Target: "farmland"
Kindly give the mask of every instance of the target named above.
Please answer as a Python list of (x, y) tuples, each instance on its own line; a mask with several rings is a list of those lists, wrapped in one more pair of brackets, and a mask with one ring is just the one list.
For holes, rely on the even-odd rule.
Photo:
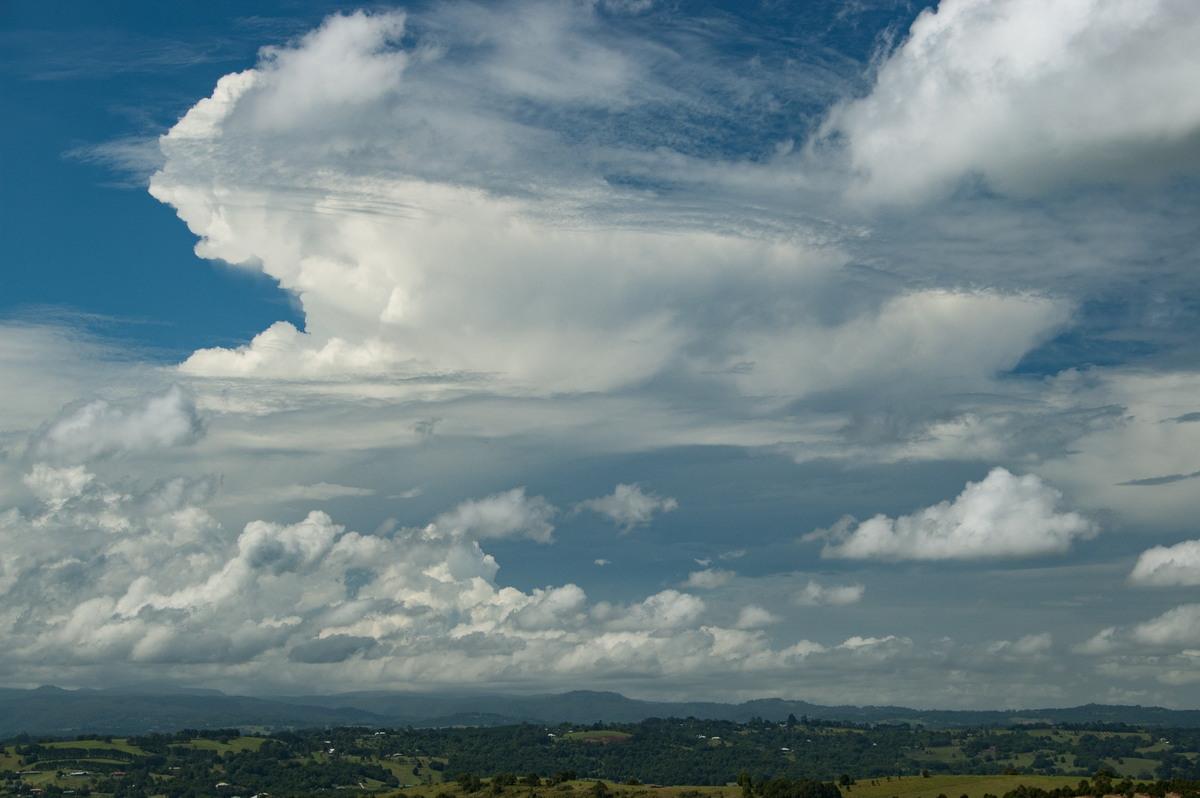
[(994, 798), (1011, 794), (1016, 798), (1156, 791), (1154, 785), (1196, 783), (1200, 778), (1200, 730), (1108, 726), (933, 730), (906, 726), (874, 727), (791, 719), (785, 723), (651, 718), (640, 723), (545, 726), (530, 724), (491, 728), (396, 729), (343, 728), (247, 735), (233, 729), (179, 732), (121, 738), (89, 734), (75, 740), (17, 737), (0, 747), (0, 782), (8, 793), (46, 798), (64, 795), (122, 798), (245, 798), (252, 795), (293, 796), (346, 792), (367, 795), (449, 798), (477, 793), (535, 798), (650, 798), (940, 798)]

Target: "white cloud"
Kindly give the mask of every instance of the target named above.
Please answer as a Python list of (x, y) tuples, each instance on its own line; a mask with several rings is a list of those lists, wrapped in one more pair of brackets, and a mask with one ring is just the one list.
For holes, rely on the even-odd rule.
[(1200, 32), (1200, 9), (1187, 0), (1153, 0), (1133, 3), (1114, 0), (1071, 0), (1050, 5), (1032, 0), (942, 0), (935, 9), (924, 10), (912, 25), (908, 38), (880, 67), (872, 94), (836, 109), (826, 127), (846, 134), (851, 164), (863, 175), (865, 196), (888, 201), (907, 201), (952, 188), (959, 179), (976, 172), (1001, 191), (1023, 193), (1041, 190), (1063, 180), (1107, 181), (1159, 175), (1180, 167), (1194, 169), (1200, 164), (1195, 142), (1200, 126), (1200, 100), (1190, 88), (1200, 77), (1200, 56), (1193, 45)]
[[(931, 705), (975, 706), (1004, 698), (991, 685), (998, 657), (1028, 689), (1051, 691), (1054, 686), (1033, 687), (1044, 674), (1019, 669), (1054, 652), (1048, 632), (970, 648), (939, 642), (919, 646), (901, 635), (850, 635), (837, 644), (804, 639), (775, 644), (763, 629), (785, 620), (757, 602), (717, 608), (686, 592), (669, 589), (626, 604), (592, 603), (581, 586), (568, 583), (525, 591), (494, 582), (500, 565), (469, 536), (384, 524), (375, 534), (357, 534), (318, 510), (289, 522), (255, 520), (232, 536), (199, 507), (209, 497), (205, 485), (176, 480), (142, 491), (131, 485), (122, 493), (79, 467), (41, 470), (29, 480), (46, 486), (38, 512), (0, 511), (0, 631), (7, 643), (0, 665), (39, 681), (68, 667), (84, 681), (119, 672), (125, 679), (169, 673), (178, 680), (242, 690), (296, 688), (333, 678), (364, 689), (445, 686), (479, 683), (560, 689), (615, 683), (658, 691), (657, 695), (747, 697), (787, 689), (801, 672), (842, 701), (886, 701), (899, 688)], [(1140, 626), (1130, 643), (1172, 645), (1187, 641), (1196, 615), (1190, 604)], [(1139, 666), (1142, 679), (1186, 686), (1187, 657), (1171, 654), (1157, 665)], [(930, 689), (929, 673), (955, 673)], [(732, 619), (724, 626), (710, 622), (717, 612)]]
[(1120, 416), (1072, 436), (1070, 448), (1037, 468), (1042, 476), (1069, 493), (1079, 507), (1113, 509), (1140, 526), (1182, 539), (1195, 524), (1195, 482), (1187, 479), (1167, 480), (1159, 484), (1132, 484), (1135, 480), (1194, 472), (1195, 453), (1200, 445), (1200, 424), (1159, 423), (1197, 405), (1195, 399), (1200, 387), (1200, 374), (1189, 368), (1156, 373), (1138, 368), (1070, 370), (1059, 375), (1049, 401), (1064, 406), (1120, 408)]
[(538, 101), (597, 107), (616, 110), (628, 105), (640, 89), (631, 83), (633, 66), (628, 56), (596, 37), (586, 37), (592, 22), (589, 14), (580, 12), (583, 7), (574, 3), (529, 2), (491, 13), (477, 6), (455, 9), (453, 20), (465, 34), (485, 39), (495, 48), (483, 65), (489, 81), (504, 94)]
[(315, 484), (304, 485), (296, 484), (286, 486), (279, 489), (272, 494), (272, 498), (281, 501), (307, 500), (316, 502), (343, 497), (363, 497), (372, 495), (374, 491), (370, 489), (319, 482)]
[(515, 488), (505, 492), (495, 494), (480, 500), (470, 500), (460, 504), (452, 510), (437, 517), (434, 524), (440, 531), (461, 534), (476, 539), (516, 537), (527, 537), (546, 544), (553, 540), (554, 525), (550, 521), (559, 511), (542, 497), (526, 497), (524, 488)]
[[(698, 672), (714, 642), (712, 635), (692, 633), (706, 607), (697, 597), (670, 589), (625, 606), (589, 605), (582, 589), (571, 584), (525, 592), (493, 584), (498, 565), (473, 538), (523, 533), (547, 537), (550, 505), (516, 490), (456, 506), (427, 527), (395, 529), (387, 524), (371, 536), (348, 531), (319, 510), (294, 523), (251, 521), (231, 543), (215, 521), (190, 502), (205, 495), (175, 481), (141, 494), (115, 492), (78, 466), (62, 469), (41, 466), (27, 479), (44, 501), (40, 514), (25, 516), (14, 510), (0, 515), (0, 591), (26, 597), (31, 605), (9, 600), (0, 609), (0, 629), (10, 643), (3, 661), (38, 668), (51, 661), (100, 668), (111, 662), (131, 668), (169, 665), (192, 673), (235, 666), (265, 683), (284, 681), (307, 668), (339, 665), (351, 680), (419, 679), (448, 685), (483, 676), (499, 678), (514, 667), (528, 679), (571, 667), (580, 646), (619, 657), (623, 651), (652, 669), (672, 668)], [(689, 664), (681, 666), (675, 655), (686, 648)], [(27, 611), (39, 619), (31, 628)]]
[(627, 608), (614, 607), (606, 603), (598, 604), (593, 613), (596, 618), (603, 621), (606, 627), (615, 630), (629, 630), (638, 629), (661, 630), (677, 629), (694, 624), (705, 610), (705, 603), (699, 597), (673, 590), (665, 590)]
[(713, 589), (727, 584), (736, 576), (735, 572), (719, 569), (706, 569), (690, 573), (687, 579), (683, 584), (683, 588)]
[(1193, 646), (1200, 645), (1200, 604), (1186, 604), (1174, 608), (1157, 617), (1138, 625), (1133, 629), (1132, 636), (1139, 643), (1158, 646)]
[[(154, 194), (172, 205), (200, 240), (197, 252), (261, 271), (293, 294), (304, 325), (279, 322), (240, 346), (195, 352), (179, 370), (115, 365), (68, 337), (0, 326), (0, 670), (28, 681), (160, 673), (218, 686), (334, 679), (363, 687), (637, 685), (642, 692), (756, 696), (795, 689), (798, 675), (843, 700), (978, 705), (1055, 694), (1117, 696), (1096, 674), (1136, 660), (1134, 625), (1113, 626), (1075, 650), (1055, 645), (1064, 633), (1006, 627), (1007, 641), (909, 644), (901, 636), (934, 624), (947, 636), (968, 624), (973, 609), (948, 611), (939, 599), (918, 619), (896, 602), (855, 630), (865, 589), (763, 552), (786, 531), (773, 521), (728, 527), (729, 499), (831, 517), (867, 506), (871, 494), (820, 491), (830, 469), (875, 469), (868, 479), (893, 508), (897, 489), (935, 471), (940, 479), (964, 463), (1018, 464), (1044, 479), (995, 472), (957, 498), (903, 517), (850, 522), (826, 536), (826, 555), (885, 559), (1003, 557), (1061, 552), (1096, 532), (1086, 518), (1059, 510), (1059, 487), (1074, 508), (1181, 540), (1192, 523), (1199, 424), (1161, 424), (1196, 412), (1195, 374), (1108, 366), (1065, 369), (1080, 341), (1122, 352), (1156, 350), (1156, 365), (1191, 339), (1190, 250), (1178, 232), (1190, 220), (1190, 187), (1107, 203), (1097, 192), (1013, 202), (986, 193), (934, 213), (849, 216), (836, 199), (846, 162), (741, 140), (757, 133), (741, 98), (796, 107), (777, 89), (819, 81), (818, 103), (832, 96), (827, 77), (809, 77), (810, 63), (773, 73), (769, 53), (751, 65), (716, 52), (725, 42), (712, 30), (715, 68), (674, 27), (653, 39), (637, 39), (680, 10), (660, 9), (634, 26), (597, 12), (597, 3), (449, 2), (410, 14), (352, 14), (266, 52), (256, 68), (224, 79), (163, 140)], [(978, 43), (990, 30), (1006, 46), (1013, 21), (1036, 10), (1016, 2), (946, 0), (883, 67), (875, 93), (836, 118), (871, 199), (938, 194), (972, 171), (1001, 191), (1030, 192), (1095, 167), (1088, 177), (1123, 177), (1120, 163), (1178, 151), (1183, 138), (1143, 135), (1187, 102), (1129, 118), (1136, 141), (1114, 158), (1103, 105), (1125, 92), (1082, 91), (1036, 119), (1060, 53), (1095, 60), (1097, 32), (1109, 21), (1068, 6), (1037, 9), (1050, 23), (1003, 63)], [(605, 482), (580, 487), (598, 457), (615, 468), (632, 451), (637, 473), (687, 459), (684, 538), (620, 543), (670, 547), (671, 561), (699, 564), (674, 590), (647, 596), (645, 569), (591, 567), (632, 560), (580, 547), (574, 514), (519, 489), (455, 503), (512, 484), (595, 497)], [(526, 548), (561, 579), (538, 589), (497, 583), (490, 540), (562, 540), (553, 552)], [(573, 507), (609, 518), (622, 532), (653, 522), (677, 500), (629, 484)], [(1157, 651), (1129, 666), (1128, 696), (1152, 684), (1185, 684), (1193, 659)], [(1092, 128), (1064, 127), (1071, 153), (1040, 132), (1092, 103), (1102, 120)], [(1015, 109), (994, 124), (1004, 146), (989, 146), (962, 104)], [(1044, 659), (1094, 651), (1091, 669), (1068, 688)], [(1044, 607), (1082, 595), (1068, 566), (1040, 587)], [(925, 46), (932, 98), (904, 92), (907, 62)], [(201, 411), (167, 403), (161, 426), (145, 410), (179, 380)], [(1145, 579), (1185, 581), (1186, 551), (1178, 547)], [(868, 150), (875, 132), (916, 155), (884, 163)], [(1031, 596), (1013, 589), (993, 610), (1020, 624)], [(1031, 53), (1051, 59), (1025, 83), (1010, 68)], [(1108, 297), (1146, 325), (1111, 329)], [(754, 579), (709, 567), (746, 554)], [(1149, 1), (1149, 16), (1173, 7), (1189, 40), (1192, 11)], [(1113, 53), (1129, 54), (1135, 24), (1116, 31)], [(209, 421), (203, 437), (179, 431), (189, 415)], [(38, 433), (47, 410), (87, 395)], [(871, 589), (903, 599), (931, 585)]]
[[(78, 398), (81, 384), (87, 384), (96, 390), (109, 384), (106, 374), (120, 382), (130, 378), (129, 370), (116, 367), (112, 349), (66, 325), (22, 324), (0, 320), (0, 366), (7, 378), (0, 382), (0, 402), (5, 409), (4, 420), (7, 430), (32, 429), (45, 423), (48, 408), (56, 408)], [(46, 363), (56, 363), (56, 369), (50, 373), (45, 367)]]
[(644, 491), (636, 484), (618, 484), (611, 495), (586, 500), (578, 504), (576, 508), (590, 510), (605, 516), (619, 526), (622, 533), (626, 533), (637, 527), (649, 524), (655, 514), (676, 509), (678, 505), (675, 499)]
[(890, 519), (880, 514), (860, 524), (848, 516), (833, 528), (812, 533), (805, 540), (825, 538), (822, 557), (940, 560), (1038, 556), (1065, 553), (1075, 540), (1092, 538), (1097, 531), (1093, 523), (1074, 512), (1060, 513), (1055, 510), (1062, 495), (1032, 474), (1019, 477), (998, 466), (978, 483), (970, 483), (953, 502), (942, 502), (911, 515)]
[(865, 586), (860, 584), (846, 585), (824, 586), (814, 580), (810, 580), (796, 597), (796, 602), (801, 605), (810, 606), (851, 604), (860, 601), (865, 592)]
[(150, 451), (193, 442), (203, 434), (204, 426), (191, 398), (177, 385), (160, 395), (145, 395), (125, 404), (114, 404), (101, 398), (68, 410), (44, 429), (31, 444), (30, 451), (34, 458), (61, 464), (89, 462), (100, 458), (127, 453)]
[(1107, 654), (1115, 650), (1119, 645), (1116, 639), (1118, 631), (1116, 626), (1105, 628), (1077, 647), (1078, 652), (1090, 655), (1100, 655)]
[[(438, 44), (406, 54), (392, 46), (405, 23), (402, 14), (336, 16), (290, 47), (268, 49), (257, 69), (223, 78), (212, 97), (198, 103), (161, 142), (167, 162), (152, 180), (151, 193), (174, 207), (199, 237), (198, 254), (260, 268), (297, 296), (306, 316), (305, 333), (279, 322), (242, 348), (197, 351), (183, 366), (186, 374), (324, 379), (383, 374), (484, 378), (490, 390), (530, 393), (604, 389), (646, 378), (661, 369), (687, 334), (674, 326), (683, 316), (659, 302), (682, 273), (774, 262), (780, 254), (772, 244), (705, 234), (678, 236), (583, 225), (572, 206), (598, 199), (597, 176), (575, 173), (586, 160), (564, 150), (563, 136), (513, 119), (526, 103), (629, 103), (624, 55), (606, 50), (589, 32), (596, 15), (588, 5), (507, 3), (487, 12), (450, 4), (431, 14)], [(548, 181), (540, 193), (530, 191), (529, 180)], [(374, 153), (365, 163), (350, 156)], [(529, 312), (512, 314), (515, 303)]]
[(96, 477), (82, 465), (65, 468), (56, 468), (44, 463), (38, 463), (33, 466), (28, 474), (23, 477), (23, 482), (37, 498), (51, 508), (60, 508), (68, 501), (80, 495), (85, 487)]
[(1038, 656), (1048, 652), (1053, 642), (1053, 637), (1049, 632), (1025, 636), (1015, 641), (997, 641), (989, 646), (990, 653), (1010, 657), (1018, 657), (1025, 658)]
[(905, 638), (901, 638), (894, 635), (888, 635), (881, 637), (865, 637), (856, 635), (846, 639), (837, 647), (850, 651), (867, 653), (878, 655), (902, 646), (910, 646), (913, 642)]
[[(711, 105), (662, 82), (647, 54), (662, 45), (635, 46), (616, 36), (594, 36), (600, 20), (592, 6), (505, 3), (477, 19), (450, 3), (424, 23), (438, 29), (438, 55), (417, 42), (402, 54), (392, 45), (403, 22), (394, 15), (336, 17), (288, 48), (274, 48), (256, 69), (226, 78), (161, 140), (166, 162), (151, 182), (152, 194), (173, 207), (199, 237), (198, 254), (260, 269), (296, 296), (305, 316), (304, 332), (280, 321), (240, 347), (198, 350), (180, 368), (190, 376), (349, 381), (389, 376), (398, 389), (542, 396), (615, 391), (666, 373), (782, 403), (815, 393), (933, 379), (977, 384), (1008, 368), (1069, 318), (1070, 303), (1046, 295), (978, 288), (895, 287), (864, 302), (843, 297), (844, 243), (859, 234), (810, 230), (773, 197), (781, 171), (741, 162), (707, 167), (657, 147), (643, 153), (629, 143), (605, 147), (553, 127), (551, 120), (574, 119), (587, 105)], [(351, 79), (343, 102), (321, 71), (361, 63), (384, 76), (369, 85)], [(671, 192), (631, 192), (607, 177), (623, 170), (634, 160), (641, 179), (682, 185)], [(257, 119), (289, 119), (295, 106), (322, 117), (320, 124), (293, 124), (282, 133), (259, 130)], [(540, 116), (524, 112), (530, 102), (554, 111)], [(765, 209), (779, 206), (780, 220), (764, 220)], [(576, 66), (588, 81), (567, 80)]]
[(751, 629), (758, 628), (780, 622), (780, 618), (767, 610), (756, 605), (747, 605), (741, 609), (737, 620), (734, 625), (737, 629)]
[(1129, 576), (1129, 581), (1135, 584), (1155, 586), (1183, 585), (1188, 586), (1200, 585), (1200, 540), (1189, 540), (1168, 547), (1158, 546), (1148, 549), (1142, 553)]
[(785, 330), (769, 329), (734, 337), (738, 361), (746, 365), (732, 376), (747, 395), (791, 397), (854, 386), (873, 389), (886, 383), (909, 385), (919, 382), (952, 379), (978, 384), (1015, 365), (1024, 353), (1068, 319), (1067, 304), (1041, 297), (1007, 295), (995, 292), (930, 290), (903, 294), (834, 326), (799, 324)]
[(323, 127), (334, 116), (368, 104), (397, 89), (408, 60), (407, 54), (395, 48), (404, 32), (405, 14), (397, 11), (375, 14), (358, 11), (351, 14), (331, 16), (317, 29), (307, 34), (292, 46), (263, 48), (253, 84), (240, 99), (239, 110), (255, 129), (275, 133), (294, 130), (298, 127)]
[(1164, 665), (1169, 657), (1190, 657), (1189, 651), (1200, 645), (1200, 604), (1185, 604), (1173, 608), (1156, 617), (1127, 627), (1117, 626), (1106, 627), (1074, 648), (1078, 653), (1107, 659), (1110, 668), (1127, 667), (1133, 672), (1141, 669), (1147, 672), (1154, 670), (1158, 679), (1166, 678), (1161, 668), (1151, 668), (1152, 664)]

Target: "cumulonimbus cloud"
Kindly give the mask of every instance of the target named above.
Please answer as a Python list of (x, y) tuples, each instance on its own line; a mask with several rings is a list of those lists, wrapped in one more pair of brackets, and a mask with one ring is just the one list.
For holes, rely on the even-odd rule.
[[(631, 141), (595, 145), (590, 115), (597, 105), (660, 124), (665, 102), (684, 115), (713, 104), (666, 84), (645, 57), (652, 48), (611, 34), (592, 3), (530, 4), (509, 1), (489, 10), (487, 26), (445, 4), (435, 47), (408, 31), (413, 18), (394, 14), (337, 15), (291, 45), (270, 48), (255, 69), (226, 76), (160, 140), (165, 162), (149, 188), (199, 235), (197, 254), (261, 270), (294, 295), (305, 316), (304, 330), (280, 321), (241, 346), (197, 350), (180, 367), (187, 376), (327, 380), (400, 377), (404, 382), (521, 396), (614, 391), (669, 372), (785, 403), (799, 396), (889, 379), (889, 374), (983, 380), (1009, 367), (1068, 318), (1069, 303), (1052, 297), (1001, 291), (902, 287), (842, 312), (829, 306), (830, 286), (849, 259), (838, 239), (796, 224), (795, 192), (780, 197), (779, 172), (741, 158), (689, 170), (690, 157)], [(670, 182), (672, 191), (632, 191), (610, 175), (628, 170), (641, 182)], [(519, 49), (524, 15), (536, 12), (540, 37)], [(543, 57), (563, 66), (548, 72)]]
[(978, 483), (969, 483), (958, 497), (895, 519), (879, 515), (861, 523), (848, 516), (831, 529), (818, 531), (806, 536), (806, 540), (825, 539), (822, 557), (859, 559), (924, 560), (957, 560), (1035, 556), (1065, 553), (1074, 541), (1093, 537), (1098, 531), (1094, 523), (1075, 512), (1060, 512), (1056, 509), (1062, 495), (1035, 475), (1017, 476), (998, 466)]

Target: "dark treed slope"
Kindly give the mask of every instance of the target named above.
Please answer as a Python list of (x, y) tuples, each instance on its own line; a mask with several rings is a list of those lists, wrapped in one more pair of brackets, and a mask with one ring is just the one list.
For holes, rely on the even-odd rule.
[(523, 696), (484, 695), (466, 696), (396, 693), (356, 693), (327, 696), (255, 698), (225, 695), (216, 691), (177, 689), (169, 693), (156, 686), (155, 691), (133, 688), (101, 690), (64, 690), (48, 686), (32, 690), (0, 689), (0, 737), (23, 733), (65, 735), (88, 733), (125, 734), (236, 727), (268, 730), (357, 725), (383, 727), (501, 726), (522, 723), (630, 723), (653, 717), (688, 717), (745, 722), (755, 718), (781, 722), (790, 715), (856, 723), (888, 724), (909, 723), (938, 728), (1001, 726), (1025, 723), (1077, 723), (1108, 722), (1179, 727), (1200, 727), (1200, 710), (1167, 710), (1162, 708), (1095, 705), (1064, 709), (1036, 709), (1016, 711), (936, 711), (891, 707), (826, 707), (799, 701), (764, 699), (734, 705), (709, 702), (653, 702), (633, 700), (611, 692), (576, 691), (559, 695)]

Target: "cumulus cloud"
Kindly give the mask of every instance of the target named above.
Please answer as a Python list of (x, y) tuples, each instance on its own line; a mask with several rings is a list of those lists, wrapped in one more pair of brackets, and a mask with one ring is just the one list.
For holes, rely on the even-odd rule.
[(706, 569), (690, 573), (682, 587), (687, 588), (712, 589), (728, 584), (736, 576), (736, 572), (720, 569)]
[(888, 201), (905, 201), (950, 189), (966, 175), (979, 174), (995, 189), (1022, 194), (1039, 191), (1063, 180), (1123, 180), (1199, 166), (1200, 102), (1189, 89), (1200, 74), (1200, 58), (1192, 44), (1200, 33), (1200, 10), (1186, 0), (1125, 3), (1108, 0), (1078, 0), (1049, 7), (1034, 0), (946, 0), (918, 15), (902, 45), (880, 66), (872, 93), (835, 109), (826, 128), (844, 133), (851, 163), (862, 174), (864, 195)]
[(758, 628), (779, 622), (780, 618), (767, 610), (756, 605), (747, 605), (740, 610), (737, 620), (734, 625), (737, 629), (751, 629)]
[(553, 540), (554, 527), (550, 520), (557, 514), (558, 510), (542, 497), (526, 497), (524, 488), (515, 488), (505, 492), (495, 494), (480, 500), (470, 500), (462, 503), (450, 511), (439, 515), (433, 524), (439, 529), (446, 532), (458, 533), (477, 539), (516, 537), (527, 537), (546, 544)]
[(912, 640), (894, 635), (888, 635), (881, 637), (866, 637), (857, 635), (848, 638), (840, 644), (838, 648), (855, 652), (869, 656), (885, 656), (887, 652), (912, 645)]
[(1076, 648), (1081, 653), (1092, 655), (1098, 655), (1110, 653), (1118, 647), (1117, 637), (1118, 631), (1117, 627), (1113, 626), (1102, 629)]
[(608, 518), (620, 527), (622, 533), (631, 532), (635, 527), (648, 525), (656, 513), (668, 512), (677, 508), (676, 499), (644, 491), (636, 484), (618, 484), (613, 493), (607, 496), (586, 500), (577, 504), (577, 509), (591, 510)]
[[(981, 689), (995, 701), (1004, 696), (988, 691), (986, 673), (999, 656), (1012, 669), (1054, 651), (1048, 632), (972, 647), (943, 642), (919, 646), (900, 634), (839, 636), (840, 644), (803, 639), (775, 645), (764, 629), (785, 619), (756, 602), (718, 609), (684, 590), (666, 590), (624, 603), (592, 602), (582, 587), (569, 583), (525, 591), (495, 583), (499, 563), (466, 534), (432, 534), (429, 527), (386, 524), (372, 534), (355, 533), (319, 510), (290, 521), (253, 520), (232, 535), (201, 509), (210, 488), (183, 479), (119, 491), (80, 467), (41, 467), (29, 477), (45, 500), (35, 511), (0, 511), (0, 632), (6, 641), (0, 666), (41, 679), (68, 666), (77, 674), (162, 674), (165, 670), (190, 683), (287, 688), (333, 678), (367, 689), (487, 683), (568, 687), (611, 683), (616, 673), (631, 684), (660, 685), (667, 679), (676, 695), (739, 695), (736, 682), (785, 690), (798, 674), (834, 685), (840, 700), (885, 700), (896, 687), (884, 675), (940, 704), (977, 705)], [(1195, 607), (1188, 604), (1116, 636), (1122, 647), (1194, 645)], [(1151, 674), (1163, 684), (1188, 684), (1184, 656), (1171, 654)], [(956, 682), (928, 692), (927, 673), (953, 668)], [(1045, 674), (1029, 673), (1030, 685)]]
[(1032, 474), (1019, 477), (998, 466), (978, 483), (970, 483), (953, 502), (946, 501), (912, 514), (894, 519), (879, 515), (861, 523), (847, 516), (830, 530), (820, 530), (807, 536), (805, 540), (826, 539), (822, 557), (862, 559), (873, 558), (900, 560), (913, 559), (936, 560), (1042, 556), (1067, 552), (1074, 541), (1093, 537), (1098, 531), (1092, 522), (1075, 512), (1060, 513), (1055, 509), (1062, 495)]
[[(293, 523), (258, 520), (247, 523), (233, 541), (194, 502), (207, 496), (175, 481), (141, 493), (115, 491), (79, 466), (57, 469), (42, 465), (28, 476), (43, 501), (37, 514), (0, 513), (0, 592), (8, 597), (0, 609), (0, 626), (9, 644), (2, 661), (35, 668), (50, 660), (94, 667), (120, 662), (132, 667), (222, 668), (240, 664), (268, 682), (300, 669), (335, 665), (374, 682), (419, 680), (440, 683), (501, 676), (510, 670), (571, 673), (582, 647), (609, 663), (625, 653), (650, 670), (679, 669), (677, 654), (687, 651), (687, 670), (697, 670), (718, 644), (719, 631), (699, 632), (705, 602), (686, 593), (670, 589), (626, 605), (590, 604), (584, 591), (573, 583), (525, 592), (493, 583), (498, 564), (478, 546), (477, 538), (522, 533), (548, 536), (549, 505), (518, 489), (456, 506), (425, 527), (401, 528), (385, 525), (373, 535), (349, 531), (318, 510)], [(462, 534), (430, 533), (438, 524)]]
[(860, 601), (865, 592), (865, 586), (860, 584), (846, 585), (824, 586), (814, 580), (810, 580), (796, 597), (796, 603), (806, 606), (839, 605), (856, 603)]
[(55, 468), (45, 463), (36, 463), (22, 481), (36, 497), (52, 509), (60, 508), (69, 500), (81, 494), (83, 489), (96, 477), (82, 465), (66, 468)]
[(1165, 665), (1173, 658), (1189, 659), (1195, 656), (1196, 645), (1200, 645), (1200, 604), (1184, 604), (1172, 608), (1153, 618), (1127, 626), (1107, 626), (1073, 648), (1077, 653), (1100, 658), (1114, 668), (1127, 668), (1131, 672), (1153, 673), (1155, 678), (1169, 682), (1178, 678), (1174, 663), (1165, 668), (1155, 668), (1154, 664)]
[(625, 630), (644, 628), (659, 630), (675, 629), (694, 624), (705, 610), (705, 602), (698, 597), (675, 590), (665, 590), (627, 608), (614, 607), (605, 603), (599, 604), (593, 614), (610, 629)]
[(1157, 546), (1142, 552), (1129, 577), (1130, 583), (1151, 586), (1161, 586), (1180, 585), (1189, 586), (1200, 585), (1200, 540), (1189, 540), (1170, 546)]
[(31, 442), (30, 453), (33, 458), (58, 464), (82, 463), (122, 454), (151, 451), (194, 442), (204, 433), (204, 424), (190, 396), (176, 385), (161, 394), (145, 395), (126, 403), (114, 403), (100, 399), (66, 410)]
[(1200, 644), (1200, 604), (1186, 604), (1174, 608), (1153, 619), (1137, 625), (1133, 630), (1132, 637), (1139, 643), (1158, 646), (1194, 646)]

